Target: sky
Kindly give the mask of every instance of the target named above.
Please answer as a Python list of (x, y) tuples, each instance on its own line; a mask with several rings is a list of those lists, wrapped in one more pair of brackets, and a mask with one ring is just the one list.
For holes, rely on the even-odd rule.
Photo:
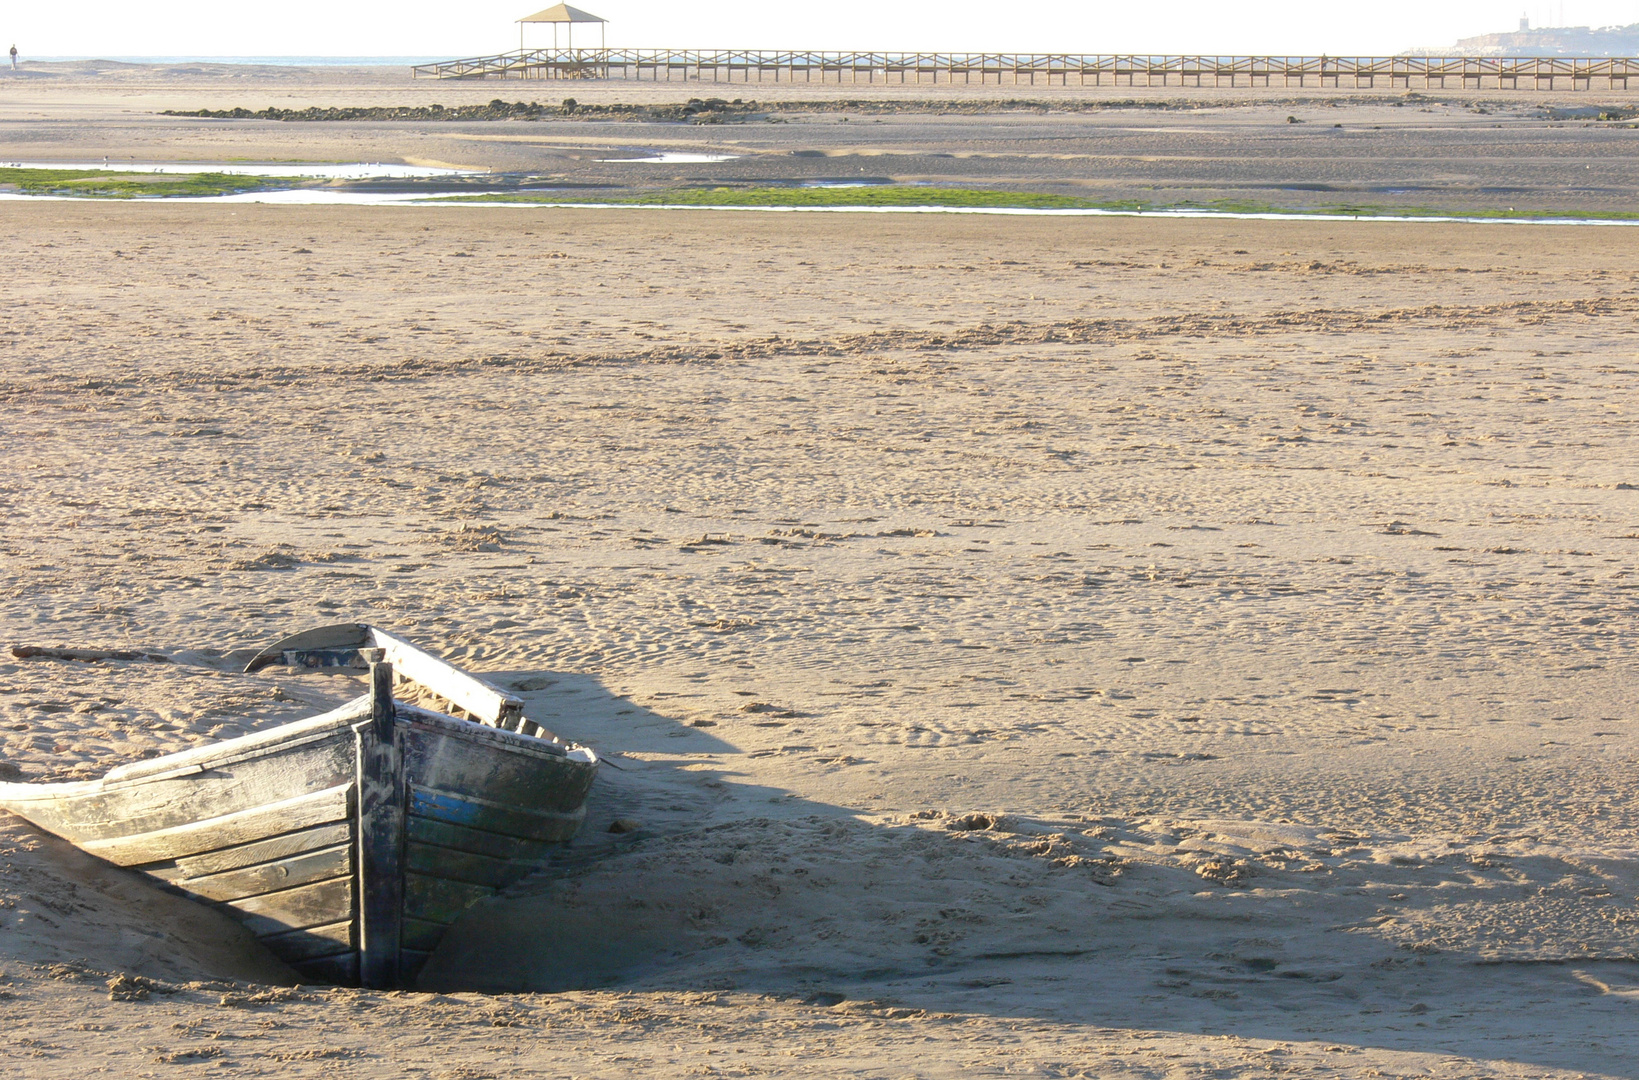
[[(628, 47), (1179, 53), (1382, 54), (1450, 44), (1461, 37), (1516, 29), (1523, 13), (1534, 25), (1605, 25), (1639, 23), (1639, 0), (1385, 0), (1356, 4), (1287, 0), (1233, 4), (1218, 0), (1010, 0), (889, 0), (585, 0), (577, 5), (607, 18), (608, 44)], [(553, 0), (278, 0), (272, 3), (234, 4), (213, 0), (77, 0), (73, 2), (0, 4), (0, 37), (16, 43), (23, 56), (468, 56), (515, 49), (519, 40), (516, 20)], [(529, 46), (551, 45), (551, 27), (527, 27)], [(596, 46), (597, 27), (577, 28), (576, 45)]]

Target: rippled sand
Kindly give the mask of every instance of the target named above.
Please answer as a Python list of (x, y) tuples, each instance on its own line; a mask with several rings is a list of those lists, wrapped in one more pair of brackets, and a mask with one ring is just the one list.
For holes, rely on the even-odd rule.
[[(892, 1076), (1632, 1075), (1638, 865), (1631, 729), (1639, 517), (1635, 253), (1599, 231), (1476, 226), (130, 205), (0, 205), (0, 394), (4, 394), (0, 630), (14, 643), (143, 648), (170, 662), (0, 662), (0, 758), (29, 779), (95, 776), (114, 763), (288, 720), (350, 691), (343, 683), (231, 675), (229, 654), (316, 621), (376, 621), (521, 691), (551, 727), (608, 755), (586, 832), (559, 869), (472, 913), (436, 956), (420, 995), (277, 988), (278, 972), (225, 924), (6, 819), (0, 832), (0, 1059), (34, 1077), (135, 1074), (193, 1061), (290, 1076), (833, 1075)], [(144, 999), (110, 1001), (105, 980), (122, 971), (159, 981)]]

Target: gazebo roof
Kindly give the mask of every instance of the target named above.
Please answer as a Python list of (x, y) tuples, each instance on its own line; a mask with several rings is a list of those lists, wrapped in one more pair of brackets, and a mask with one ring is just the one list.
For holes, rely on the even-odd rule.
[(566, 3), (560, 3), (519, 20), (520, 23), (604, 23), (608, 20), (571, 6)]

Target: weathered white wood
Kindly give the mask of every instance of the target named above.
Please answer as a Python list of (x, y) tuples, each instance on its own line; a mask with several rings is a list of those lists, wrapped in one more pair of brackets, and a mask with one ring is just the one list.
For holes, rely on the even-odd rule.
[(387, 632), (371, 627), (368, 632), (371, 643), (383, 650), (386, 662), (392, 664), (396, 673), (444, 698), (482, 722), (494, 726), (514, 726), (522, 717), (523, 701)]
[(352, 785), (350, 781), (329, 788), (218, 817), (211, 817), (166, 829), (132, 835), (78, 843), (81, 848), (119, 866), (136, 866), (181, 858), (261, 840), (285, 832), (347, 820)]
[(216, 769), (264, 756), (269, 751), (289, 750), (338, 732), (369, 712), (369, 697), (362, 696), (317, 716), (263, 731), (117, 767), (91, 785), (104, 786), (142, 779), (194, 766), (204, 769)]
[[(222, 770), (243, 766), (238, 775), (264, 776), (278, 771), (255, 764), (260, 759), (283, 756), (314, 744), (335, 743), (327, 753), (341, 753), (341, 771), (350, 775), (351, 721), (368, 712), (368, 698), (362, 698), (324, 714), (267, 731), (123, 766), (98, 780), (43, 784), (0, 783), (0, 806), (64, 838), (80, 843), (148, 832), (258, 806), (326, 787), (315, 770), (306, 771), (307, 782), (268, 791), (253, 791)], [(206, 794), (207, 805), (192, 810), (173, 803), (179, 793), (191, 790)], [(138, 820), (145, 811), (157, 811), (161, 821)], [(164, 786), (168, 781), (179, 781), (182, 786)]]
[(399, 707), (400, 715), (412, 721), (425, 719), (446, 730), (456, 733), (464, 740), (477, 743), (486, 743), (523, 756), (566, 759), (585, 764), (596, 762), (596, 756), (590, 749), (576, 744), (566, 744), (549, 735), (534, 736), (451, 716), (447, 714), (400, 702)]
[(350, 920), (353, 912), (354, 879), (348, 876), (286, 890), (228, 902), (252, 933), (261, 936), (328, 925)]
[(200, 877), (274, 861), (310, 851), (352, 843), (352, 822), (342, 821), (337, 823), (318, 826), (256, 842), (178, 859), (176, 866), (177, 876), (184, 878)]
[(189, 893), (212, 900), (230, 902), (253, 896), (353, 874), (352, 846), (348, 845), (302, 854), (256, 866), (193, 878), (173, 879), (173, 884)]
[(582, 762), (540, 751), (543, 744), (528, 737), (470, 724), (456, 726), (445, 720), (428, 723), (410, 722), (405, 731), (406, 771), (426, 786), (435, 786), (454, 793), (468, 793), (506, 805), (531, 809), (571, 812), (583, 803), (594, 773)]
[[(284, 799), (341, 785), (351, 777), (351, 732), (344, 727), (330, 738), (225, 768), (111, 787), (82, 799), (78, 807), (61, 807), (72, 812), (72, 818), (59, 817), (60, 828), (51, 829), (77, 842), (109, 839), (116, 836), (158, 831), (230, 813), (262, 807)], [(274, 825), (263, 836), (285, 831)]]
[[(355, 664), (368, 657), (392, 664), (398, 676), (423, 686), (485, 724), (515, 729), (523, 723), (521, 700), (390, 633), (363, 623), (344, 623), (310, 629), (285, 638), (262, 650), (244, 669), (250, 673), (274, 664), (289, 662), (293, 654), (309, 653), (316, 670), (342, 670), (331, 665), (341, 661), (332, 653), (341, 653)], [(365, 656), (372, 647), (383, 651), (379, 658)]]

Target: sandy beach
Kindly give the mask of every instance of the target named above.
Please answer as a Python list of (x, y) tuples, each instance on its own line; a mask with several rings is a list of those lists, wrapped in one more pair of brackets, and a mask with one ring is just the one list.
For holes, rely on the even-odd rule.
[[(0, 395), (4, 395), (0, 643), (134, 649), (156, 658), (85, 663), (0, 656), (0, 779), (61, 780), (307, 715), (358, 691), (345, 680), (233, 673), (234, 654), (310, 624), (357, 619), (389, 627), (521, 694), (535, 716), (605, 757), (585, 829), (555, 867), (468, 912), (409, 993), (302, 986), (227, 919), (0, 815), (0, 1063), (17, 1075), (541, 1076), (1639, 1077), (1632, 1014), (1639, 987), (1639, 818), (1634, 801), (1639, 444), (1639, 255), (1626, 228), (458, 207), (330, 207), (77, 201), (0, 203)], [(56, 107), (38, 83), (0, 85), (0, 157), (438, 161), (480, 168), (540, 168), (641, 185), (581, 151), (611, 141), (747, 140), (771, 177), (793, 147), (880, 149), (824, 124), (603, 133), (594, 125), (240, 125), (159, 118), (128, 87), (82, 80)], [(1627, 199), (1632, 130), (1544, 121), (1541, 98), (1520, 94), (1515, 129), (1469, 128), (1473, 107), (1445, 94), (1389, 166), (1333, 156), (1328, 184), (1382, 187), (1396, 170), (1435, 185), (1466, 154), (1464, 201), (1508, 172), (1550, 204), (1595, 209)], [(966, 149), (1028, 186), (1150, 184), (1131, 114), (1032, 117), (1053, 129), (1026, 140), (1016, 118), (887, 118), (921, 158)], [(1220, 192), (1286, 181), (1282, 153), (1233, 150), (1284, 125), (1292, 105), (1146, 113), (1153, 149), (1218, 147), (1183, 172)], [(194, 109), (255, 96), (153, 77), (143, 94)], [(1574, 188), (1567, 145), (1603, 163), (1605, 183)], [(1404, 103), (1349, 98), (1338, 112), (1404, 117)], [(1507, 160), (1508, 137), (1542, 144), (1541, 166)], [(297, 86), (302, 101), (339, 105), (343, 93)]]

